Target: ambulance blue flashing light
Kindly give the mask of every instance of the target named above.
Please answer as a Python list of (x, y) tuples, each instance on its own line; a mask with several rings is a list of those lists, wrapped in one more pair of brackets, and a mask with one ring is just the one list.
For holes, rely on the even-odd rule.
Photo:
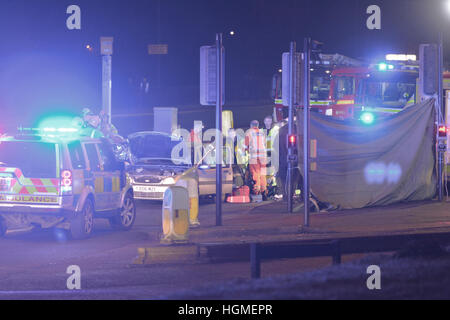
[(373, 123), (375, 119), (373, 113), (369, 112), (365, 112), (361, 114), (360, 120), (365, 124), (369, 125)]
[(43, 128), (42, 131), (47, 132), (68, 133), (73, 133), (78, 132), (78, 129), (76, 128), (54, 128), (46, 127), (48, 128)]

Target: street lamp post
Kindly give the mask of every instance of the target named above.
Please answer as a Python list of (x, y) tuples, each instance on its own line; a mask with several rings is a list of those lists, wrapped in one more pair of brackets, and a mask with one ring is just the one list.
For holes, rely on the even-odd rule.
[(111, 124), (112, 109), (111, 105), (112, 77), (112, 65), (113, 43), (113, 37), (101, 37), (101, 43), (102, 65), (102, 109), (105, 113), (107, 115), (109, 124)]

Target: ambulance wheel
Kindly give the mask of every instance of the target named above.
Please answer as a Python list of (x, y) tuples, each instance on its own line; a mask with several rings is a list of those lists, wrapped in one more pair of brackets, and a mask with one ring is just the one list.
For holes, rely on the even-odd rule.
[(74, 218), (70, 221), (70, 232), (73, 239), (84, 239), (88, 238), (91, 234), (93, 229), (94, 211), (93, 204), (91, 200), (87, 199), (82, 210), (76, 214)]
[(131, 229), (135, 221), (136, 217), (136, 208), (134, 199), (132, 193), (128, 192), (125, 197), (122, 208), (120, 209), (119, 214), (109, 219), (110, 224), (112, 228), (116, 230), (127, 231)]

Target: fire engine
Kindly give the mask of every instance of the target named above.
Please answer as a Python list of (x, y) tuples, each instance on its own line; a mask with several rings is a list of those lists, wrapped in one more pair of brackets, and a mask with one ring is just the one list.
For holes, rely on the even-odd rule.
[[(329, 93), (330, 89), (331, 77), (333, 70), (340, 67), (356, 67), (360, 66), (364, 63), (355, 59), (338, 54), (324, 54), (320, 53), (312, 57), (311, 62), (311, 81), (310, 102), (311, 106), (326, 106), (330, 104)], [(281, 69), (279, 73), (274, 75), (272, 81), (272, 99), (274, 99), (274, 111), (275, 121), (280, 121), (287, 116), (287, 107), (283, 106), (282, 99), (282, 82)]]
[(419, 65), (414, 61), (398, 62), (385, 61), (375, 64), (371, 64), (366, 67), (348, 67), (336, 68), (332, 71), (329, 95), (328, 97), (329, 105), (311, 105), (313, 111), (317, 111), (322, 114), (340, 119), (360, 119), (364, 121), (371, 122), (377, 117), (381, 117), (389, 114), (396, 113), (411, 105), (415, 104), (418, 96), (417, 89), (417, 83), (419, 75)]

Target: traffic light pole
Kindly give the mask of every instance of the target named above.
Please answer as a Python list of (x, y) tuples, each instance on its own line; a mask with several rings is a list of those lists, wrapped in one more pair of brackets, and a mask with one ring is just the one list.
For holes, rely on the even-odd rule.
[[(439, 119), (438, 124), (441, 125), (443, 120), (445, 124), (445, 111), (443, 107), (443, 85), (442, 81), (443, 73), (443, 43), (442, 32), (439, 33), (438, 58), (438, 105), (441, 117)], [(439, 201), (443, 201), (443, 177), (444, 157), (446, 142), (444, 144), (439, 138), (438, 145), (438, 195)]]
[(223, 72), (222, 67), (222, 50), (223, 52), (222, 43), (222, 33), (216, 35), (217, 61), (217, 69), (216, 92), (216, 135), (215, 139), (216, 145), (216, 226), (222, 226), (222, 158), (222, 143), (223, 145), (222, 136), (222, 94), (223, 96), (222, 87), (222, 76)]
[(303, 162), (304, 168), (303, 187), (304, 209), (304, 227), (309, 227), (309, 199), (310, 191), (309, 172), (310, 166), (309, 162), (310, 154), (310, 89), (310, 47), (311, 41), (309, 38), (305, 38), (304, 43), (304, 60), (303, 68), (304, 66), (303, 78), (303, 96), (304, 116), (303, 135), (304, 139), (303, 144), (303, 155), (304, 157)]
[[(293, 134), (293, 119), (294, 111), (293, 113), (294, 105), (294, 89), (295, 91), (294, 83), (295, 79), (294, 72), (294, 65), (296, 50), (296, 42), (291, 42), (290, 45), (289, 73), (290, 80), (289, 91), (289, 98), (288, 121), (288, 138)], [(292, 146), (288, 142), (288, 155), (287, 160), (288, 164), (287, 183), (287, 196), (288, 212), (291, 213), (293, 212), (293, 164), (292, 157), (294, 153)]]

